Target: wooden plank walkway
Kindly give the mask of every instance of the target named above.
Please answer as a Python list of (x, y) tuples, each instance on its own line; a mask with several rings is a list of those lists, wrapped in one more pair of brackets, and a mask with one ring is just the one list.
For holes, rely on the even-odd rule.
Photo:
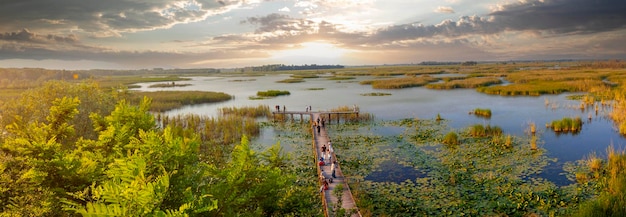
[[(328, 180), (332, 177), (334, 181), (329, 184), (329, 190), (321, 191), (323, 202), (326, 206), (325, 213), (326, 216), (335, 216), (336, 207), (339, 202), (339, 199), (333, 191), (338, 185), (343, 185), (343, 190), (341, 200), (341, 207), (349, 213), (352, 212), (352, 217), (360, 217), (361, 215), (356, 204), (353, 196), (351, 192), (346, 178), (341, 171), (340, 160), (336, 158), (335, 152), (330, 152), (331, 158), (327, 157), (329, 151), (322, 153), (322, 146), (325, 145), (328, 149), (328, 142), (330, 141), (326, 127), (320, 127), (319, 130), (312, 124), (314, 143), (313, 145), (316, 162), (319, 162), (320, 156), (324, 155), (324, 159), (325, 163), (324, 166), (318, 166), (318, 171), (320, 174), (320, 187), (322, 184), (324, 179)], [(318, 112), (311, 113), (311, 119), (312, 123), (318, 119), (322, 113)], [(335, 179), (332, 176), (332, 162), (334, 161), (338, 162), (335, 168)]]
[(283, 117), (289, 115), (293, 121), (295, 115), (299, 115), (301, 121), (306, 116), (310, 116), (312, 122), (314, 115), (318, 115), (316, 117), (324, 118), (327, 123), (331, 123), (333, 119), (332, 120), (333, 114), (336, 118), (336, 120), (338, 124), (340, 120), (339, 115), (348, 114), (356, 114), (357, 118), (359, 116), (359, 112), (360, 111), (357, 110), (353, 111), (342, 111), (338, 112), (326, 111), (313, 112), (307, 111), (272, 111), (272, 114), (275, 119), (277, 115), (283, 115)]

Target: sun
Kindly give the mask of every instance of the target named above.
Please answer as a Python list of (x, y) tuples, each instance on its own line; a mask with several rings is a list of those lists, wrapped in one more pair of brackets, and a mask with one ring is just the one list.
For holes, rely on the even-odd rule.
[(311, 64), (315, 63), (320, 64), (335, 64), (340, 62), (341, 57), (343, 57), (349, 50), (342, 48), (340, 48), (330, 43), (322, 41), (315, 41), (313, 42), (308, 42), (302, 43), (295, 45), (292, 49), (288, 49), (282, 50), (276, 52), (272, 55), (272, 59), (283, 61), (287, 62), (291, 64)]

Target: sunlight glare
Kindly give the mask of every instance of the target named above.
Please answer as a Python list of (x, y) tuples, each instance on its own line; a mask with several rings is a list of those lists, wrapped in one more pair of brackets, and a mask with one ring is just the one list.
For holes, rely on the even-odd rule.
[(332, 44), (321, 41), (316, 41), (314, 42), (307, 42), (297, 45), (294, 49), (290, 49), (278, 51), (272, 55), (273, 59), (281, 60), (285, 60), (298, 62), (302, 61), (302, 58), (307, 58), (310, 60), (314, 60), (318, 61), (323, 60), (331, 60), (340, 58), (349, 51), (347, 49), (339, 48)]

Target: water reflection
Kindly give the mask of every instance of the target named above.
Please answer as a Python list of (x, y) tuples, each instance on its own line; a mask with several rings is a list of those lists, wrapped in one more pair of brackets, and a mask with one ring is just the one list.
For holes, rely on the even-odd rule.
[(377, 182), (391, 182), (400, 183), (406, 180), (411, 180), (413, 181), (418, 178), (422, 178), (426, 177), (426, 172), (419, 171), (412, 167), (402, 165), (394, 161), (389, 160), (382, 162), (379, 166), (379, 170), (373, 172), (364, 179)]

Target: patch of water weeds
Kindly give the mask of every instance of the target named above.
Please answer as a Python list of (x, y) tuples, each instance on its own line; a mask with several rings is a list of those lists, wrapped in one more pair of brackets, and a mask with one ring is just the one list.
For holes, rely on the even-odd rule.
[[(500, 134), (481, 136), (472, 135), (469, 129), (450, 129), (445, 121), (408, 119), (404, 120), (370, 124), (337, 126), (333, 132), (333, 144), (339, 155), (344, 173), (353, 180), (351, 186), (362, 214), (377, 216), (385, 215), (404, 216), (459, 216), (463, 215), (478, 216), (489, 216), (568, 215), (586, 195), (575, 189), (574, 185), (560, 187), (548, 180), (537, 177), (547, 165), (555, 160), (546, 156), (544, 148), (531, 149), (531, 139)], [(411, 180), (401, 176), (392, 175), (398, 171), (389, 168), (389, 161), (405, 167), (411, 167), (416, 171), (424, 173)], [(366, 134), (366, 130), (381, 126), (405, 127), (403, 134), (387, 135)], [(442, 140), (449, 131), (458, 134), (459, 143), (455, 145), (442, 145)], [(405, 180), (393, 180), (395, 176)], [(390, 179), (384, 181), (385, 176)], [(374, 180), (372, 176), (379, 177)]]

